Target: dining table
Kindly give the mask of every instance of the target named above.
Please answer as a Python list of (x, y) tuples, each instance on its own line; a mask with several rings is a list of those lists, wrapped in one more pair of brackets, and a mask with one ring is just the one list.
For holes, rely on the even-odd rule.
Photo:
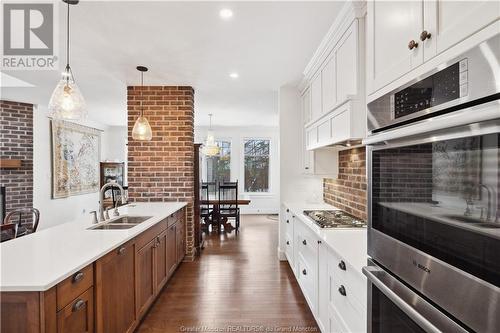
[[(220, 200), (216, 198), (210, 198), (206, 199), (200, 199), (200, 205), (206, 205), (213, 206), (212, 218), (207, 221), (211, 225), (220, 229), (220, 225), (224, 226), (224, 231), (231, 232), (234, 228), (230, 223), (227, 218), (220, 217), (219, 213), (219, 209), (220, 205), (237, 205), (239, 206), (244, 205), (249, 205), (252, 201), (248, 199), (238, 199), (236, 200), (232, 199), (224, 200)], [(208, 232), (208, 224), (206, 228)]]

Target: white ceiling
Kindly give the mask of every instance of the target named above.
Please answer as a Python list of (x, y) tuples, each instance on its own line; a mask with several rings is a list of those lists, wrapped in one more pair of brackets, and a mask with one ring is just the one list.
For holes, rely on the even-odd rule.
[[(110, 125), (126, 125), (126, 86), (140, 84), (140, 74), (134, 69), (138, 65), (148, 66), (150, 70), (145, 76), (145, 84), (156, 85), (192, 85), (195, 89), (195, 123), (202, 126), (208, 123), (208, 113), (214, 113), (214, 124), (223, 126), (242, 125), (277, 126), (277, 89), (283, 84), (298, 83), (304, 68), (335, 18), (343, 3), (338, 1), (266, 2), (106, 2), (84, 1), (72, 8), (71, 63), (75, 77), (87, 102), (90, 119)], [(46, 105), (59, 78), (59, 71), (10, 71), (6, 73), (35, 86), (22, 88), (2, 87), (2, 97), (5, 98)], [(60, 55), (64, 57), (64, 28), (65, 10), (60, 11)], [(226, 21), (218, 17), (221, 8), (233, 9), (234, 16)], [(239, 72), (239, 79), (233, 79), (228, 76), (232, 72)]]

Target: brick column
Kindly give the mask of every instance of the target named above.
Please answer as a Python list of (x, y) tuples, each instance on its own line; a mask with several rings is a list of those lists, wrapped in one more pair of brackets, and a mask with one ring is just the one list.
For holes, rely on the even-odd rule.
[(0, 100), (0, 159), (21, 159), (21, 167), (12, 169), (0, 169), (0, 186), (5, 186), (6, 190), (6, 213), (17, 208), (31, 208), (33, 205), (33, 105), (31, 104)]
[[(194, 192), (194, 91), (192, 87), (162, 86), (128, 86), (127, 91), (128, 125), (128, 181), (130, 201), (139, 202), (188, 202), (186, 226), (186, 260), (194, 259), (194, 227), (193, 214)], [(153, 133), (152, 141), (134, 141), (131, 136), (132, 129), (140, 111), (141, 100), (142, 100), (146, 117), (150, 123)]]

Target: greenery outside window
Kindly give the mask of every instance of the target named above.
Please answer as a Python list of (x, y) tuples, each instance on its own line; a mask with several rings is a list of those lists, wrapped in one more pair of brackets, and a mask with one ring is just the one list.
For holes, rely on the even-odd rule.
[(248, 139), (244, 141), (244, 188), (245, 192), (269, 192), (270, 174), (270, 140), (266, 139)]
[(216, 143), (220, 150), (218, 155), (206, 157), (207, 177), (207, 182), (213, 182), (217, 184), (221, 182), (226, 182), (230, 181), (230, 171), (231, 149), (231, 142), (229, 141), (217, 140)]

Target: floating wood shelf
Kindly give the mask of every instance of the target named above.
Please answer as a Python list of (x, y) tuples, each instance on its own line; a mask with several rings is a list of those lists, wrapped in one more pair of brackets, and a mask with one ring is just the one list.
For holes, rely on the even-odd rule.
[(7, 169), (21, 168), (22, 160), (18, 159), (0, 159), (0, 168)]

